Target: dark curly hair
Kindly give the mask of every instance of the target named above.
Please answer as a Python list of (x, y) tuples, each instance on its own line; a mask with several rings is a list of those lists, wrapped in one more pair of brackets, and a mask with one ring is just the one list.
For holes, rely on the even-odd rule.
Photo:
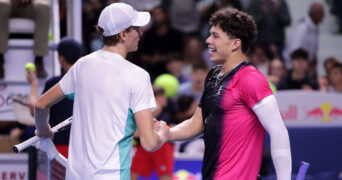
[(291, 60), (295, 60), (300, 59), (308, 60), (308, 52), (305, 50), (301, 48), (300, 48), (296, 50), (290, 54), (290, 56)]
[(214, 26), (219, 26), (229, 37), (233, 38), (237, 38), (241, 40), (242, 48), (242, 53), (246, 53), (250, 46), (254, 44), (256, 40), (257, 36), (257, 26), (253, 18), (249, 15), (243, 12), (233, 8), (227, 8), (218, 11), (214, 13), (211, 17), (209, 21), (210, 24)]

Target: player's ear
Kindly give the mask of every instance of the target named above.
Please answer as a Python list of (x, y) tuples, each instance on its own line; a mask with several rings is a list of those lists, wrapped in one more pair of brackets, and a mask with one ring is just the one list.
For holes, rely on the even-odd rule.
[(238, 49), (240, 46), (241, 48), (241, 40), (239, 39), (234, 39), (232, 45), (232, 51), (234, 51)]
[(121, 40), (124, 41), (125, 41), (127, 33), (127, 31), (125, 30), (121, 30), (123, 31), (120, 31), (119, 35)]

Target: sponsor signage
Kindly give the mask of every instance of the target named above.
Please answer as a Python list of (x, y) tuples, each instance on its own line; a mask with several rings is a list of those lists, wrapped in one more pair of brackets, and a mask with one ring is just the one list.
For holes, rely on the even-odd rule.
[(28, 154), (24, 153), (19, 153), (21, 154), (0, 154), (0, 180), (28, 180), (28, 168), (29, 170), (28, 163)]
[(292, 90), (290, 91), (278, 91), (275, 95), (278, 102), (279, 107), (281, 115), (284, 121), (287, 126), (321, 126), (325, 127), (330, 126), (342, 126), (342, 94), (317, 92), (313, 91)]

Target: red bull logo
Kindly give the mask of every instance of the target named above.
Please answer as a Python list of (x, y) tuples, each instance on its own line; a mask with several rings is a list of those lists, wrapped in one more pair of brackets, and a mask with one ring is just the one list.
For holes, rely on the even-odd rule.
[(173, 174), (172, 180), (201, 180), (195, 176), (195, 175), (188, 171), (184, 170), (179, 170)]
[(320, 118), (320, 120), (324, 122), (328, 122), (339, 117), (342, 117), (342, 109), (337, 108), (339, 107), (334, 106), (330, 103), (323, 103), (318, 107), (316, 107), (312, 109), (307, 112), (306, 118), (314, 117), (316, 118)]
[(284, 121), (297, 120), (298, 118), (298, 106), (296, 105), (290, 105), (287, 110), (283, 111), (280, 112), (281, 116)]

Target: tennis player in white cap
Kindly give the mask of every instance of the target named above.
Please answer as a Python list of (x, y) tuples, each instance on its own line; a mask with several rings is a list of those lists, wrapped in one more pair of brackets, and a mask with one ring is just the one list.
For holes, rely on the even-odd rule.
[(79, 59), (64, 76), (60, 82), (40, 97), (35, 106), (35, 118), (37, 129), (37, 135), (43, 137), (51, 137), (53, 134), (48, 124), (48, 113), (51, 106), (65, 96), (74, 96), (74, 104), (73, 119), (70, 137), (69, 154), (66, 179), (98, 180), (105, 179), (130, 179), (130, 172), (131, 162), (130, 151), (133, 135), (137, 127), (142, 145), (147, 151), (152, 151), (158, 148), (168, 139), (169, 129), (164, 122), (153, 122), (151, 111), (156, 105), (148, 73), (125, 59), (127, 53), (137, 50), (140, 33), (138, 28), (149, 23), (150, 15), (146, 12), (137, 12), (129, 5), (122, 3), (115, 3), (108, 6), (102, 11), (98, 21), (98, 30), (103, 40), (104, 48)]

